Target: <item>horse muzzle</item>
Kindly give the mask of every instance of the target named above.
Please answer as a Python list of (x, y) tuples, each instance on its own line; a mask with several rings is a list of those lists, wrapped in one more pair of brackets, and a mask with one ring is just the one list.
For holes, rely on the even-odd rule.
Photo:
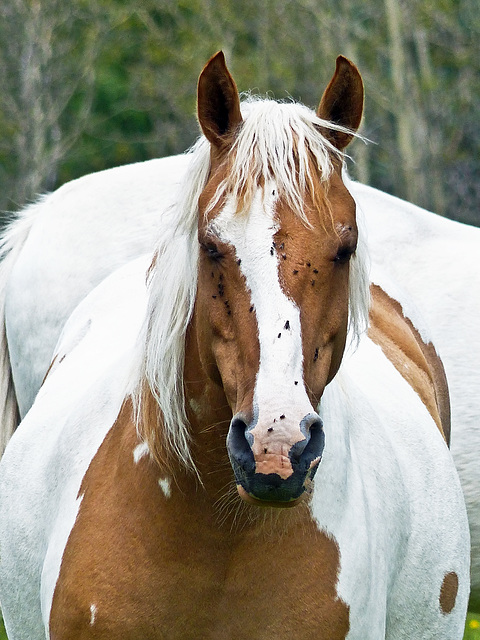
[(246, 501), (263, 506), (287, 507), (295, 505), (311, 491), (312, 481), (322, 457), (325, 440), (322, 422), (318, 414), (311, 412), (295, 423), (290, 420), (264, 424), (248, 424), (242, 414), (235, 415), (231, 422), (227, 438), (227, 449), (240, 496)]

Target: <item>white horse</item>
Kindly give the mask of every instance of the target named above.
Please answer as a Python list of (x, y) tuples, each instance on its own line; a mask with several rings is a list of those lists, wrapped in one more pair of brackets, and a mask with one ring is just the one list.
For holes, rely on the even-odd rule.
[[(378, 286), (373, 287), (368, 336), (362, 329), (368, 313), (368, 284), (362, 232), (357, 228), (355, 206), (340, 176), (342, 153), (359, 121), (363, 102), (362, 83), (356, 67), (341, 57), (316, 115), (303, 107), (259, 101), (242, 117), (237, 90), (220, 53), (214, 56), (200, 76), (198, 98), (199, 120), (207, 140), (196, 149), (196, 170), (187, 176), (182, 201), (165, 219), (146, 289), (145, 275), (150, 259), (141, 258), (115, 271), (82, 301), (66, 324), (45, 381), (30, 411), (12, 438), (0, 464), (0, 597), (10, 640), (95, 638), (252, 639), (398, 640), (412, 638), (455, 640), (462, 638), (469, 588), (469, 533), (462, 491), (446, 442), (448, 427), (447, 392), (440, 362), (415, 317)], [(349, 336), (358, 348), (343, 352)]]
[[(162, 226), (162, 215), (175, 201), (177, 184), (182, 181), (189, 161), (188, 154), (125, 166), (93, 174), (71, 182), (22, 211), (7, 229), (3, 237), (4, 260), (0, 265), (1, 303), (5, 305), (5, 323), (12, 373), (8, 373), (10, 364), (5, 360), (0, 392), (5, 388), (12, 374), (21, 417), (25, 415), (31, 406), (49, 366), (56, 343), (67, 318), (80, 301), (112, 271), (134, 258), (152, 250)], [(15, 406), (2, 421), (4, 438), (7, 426), (15, 419)], [(7, 345), (4, 341), (1, 353), (6, 353)]]

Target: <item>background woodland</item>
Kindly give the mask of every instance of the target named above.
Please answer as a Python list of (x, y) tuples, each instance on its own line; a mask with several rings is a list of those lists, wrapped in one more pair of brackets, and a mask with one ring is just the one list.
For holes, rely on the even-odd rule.
[(207, 59), (218, 49), (223, 49), (240, 90), (268, 93), (279, 99), (293, 98), (315, 107), (334, 69), (335, 59), (340, 52), (357, 63), (365, 80), (366, 106), (362, 132), (372, 143), (354, 142), (350, 170), (353, 177), (454, 219), (480, 225), (480, 14), (477, 0), (244, 0), (134, 0), (1, 0), (0, 13), (0, 211), (16, 211), (39, 195), (83, 174), (126, 163), (182, 152), (196, 140), (195, 99), (197, 77)]

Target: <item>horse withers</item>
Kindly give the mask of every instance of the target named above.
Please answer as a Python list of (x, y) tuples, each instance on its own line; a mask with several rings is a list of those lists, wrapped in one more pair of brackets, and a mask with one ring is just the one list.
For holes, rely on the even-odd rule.
[(146, 261), (140, 260), (113, 274), (84, 300), (67, 323), (48, 376), (32, 408), (10, 442), (0, 466), (0, 596), (10, 640), (93, 638), (311, 638), (340, 639), (461, 638), (468, 594), (468, 527), (459, 483), (448, 449), (448, 402), (441, 364), (422, 330), (384, 290), (374, 288), (369, 334), (365, 333), (369, 302), (364, 243), (356, 218), (355, 205), (341, 178), (342, 154), (360, 121), (363, 103), (362, 81), (355, 67), (342, 57), (316, 114), (299, 105), (257, 100), (242, 107), (222, 54), (216, 54), (200, 74), (197, 112), (204, 136), (196, 148), (194, 168), (188, 177), (183, 200), (168, 215), (145, 283)]

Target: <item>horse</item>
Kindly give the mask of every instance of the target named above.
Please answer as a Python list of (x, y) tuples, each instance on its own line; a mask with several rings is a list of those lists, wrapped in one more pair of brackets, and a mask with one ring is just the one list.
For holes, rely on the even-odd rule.
[(10, 639), (70, 638), (287, 638), (462, 638), (469, 588), (469, 534), (463, 495), (449, 451), (449, 395), (441, 362), (411, 307), (408, 318), (402, 305), (377, 284), (369, 288), (364, 239), (353, 200), (342, 179), (343, 155), (361, 120), (364, 87), (357, 67), (341, 56), (316, 114), (300, 105), (257, 100), (241, 107), (236, 86), (220, 52), (207, 63), (198, 82), (198, 118), (203, 134), (178, 205), (167, 211), (154, 258), (142, 257), (113, 272), (82, 301), (67, 321), (49, 370), (34, 403), (11, 440), (0, 463), (0, 598)]
[[(133, 258), (153, 250), (165, 216), (177, 199), (177, 194), (195, 154), (187, 153), (106, 170), (72, 181), (23, 211), (11, 222), (3, 239), (5, 258), (0, 264), (0, 304), (6, 305), (6, 334), (2, 330), (0, 393), (2, 410), (0, 445), (1, 452), (18, 423), (18, 412), (23, 418), (33, 403), (49, 365), (62, 329), (70, 314), (85, 296), (109, 274)], [(478, 494), (480, 471), (475, 455), (480, 443), (477, 425), (480, 414), (480, 373), (474, 363), (480, 358), (480, 340), (475, 323), (480, 314), (480, 273), (476, 258), (480, 249), (480, 230), (446, 219), (366, 185), (349, 180), (344, 172), (344, 181), (362, 213), (368, 239), (372, 279), (385, 288), (385, 276), (397, 285), (394, 295), (405, 304), (412, 299), (426, 320), (446, 370), (452, 405), (452, 452), (466, 500), (472, 543), (472, 578), (471, 607), (477, 612), (480, 608), (480, 512)]]

